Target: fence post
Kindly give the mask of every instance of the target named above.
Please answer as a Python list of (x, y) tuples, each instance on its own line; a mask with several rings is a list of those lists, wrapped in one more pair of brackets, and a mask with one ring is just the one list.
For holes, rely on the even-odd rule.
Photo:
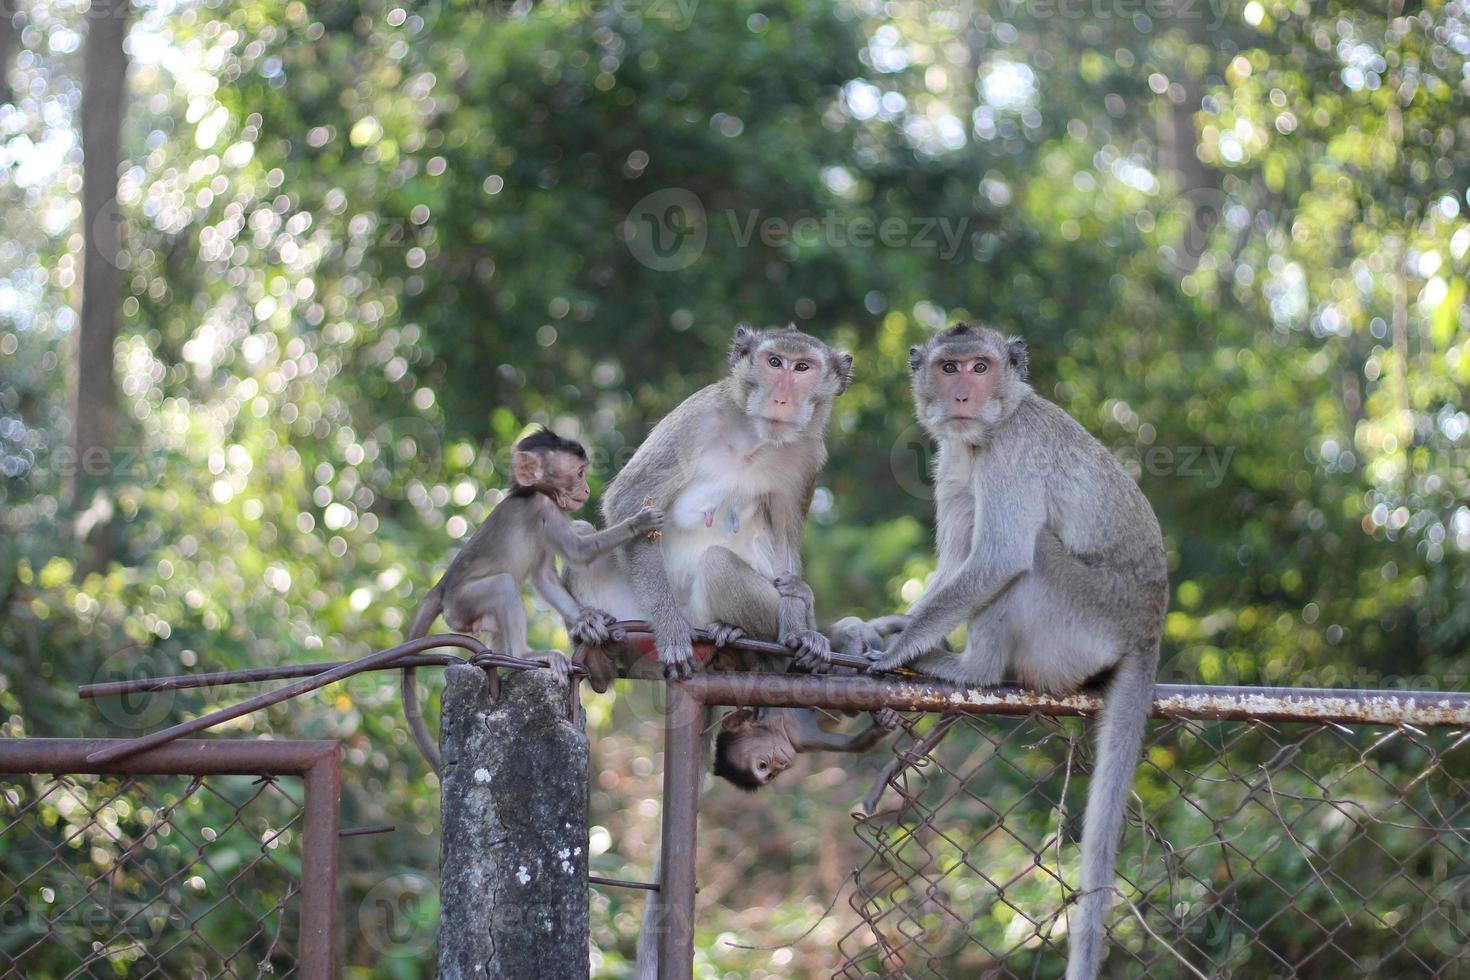
[(661, 830), (660, 889), (657, 900), (661, 904), (659, 972), (660, 980), (687, 980), (692, 977), (696, 886), (697, 818), (701, 776), (703, 703), (680, 684), (667, 686), (664, 773), (664, 811)]
[(566, 720), (566, 695), (546, 671), (503, 671), (498, 698), (490, 676), (480, 668), (459, 665), (448, 667), (441, 718), (442, 788), (441, 913), (438, 943), (438, 975), (445, 980), (522, 980), (526, 978), (586, 978), (589, 973), (589, 933), (587, 872), (588, 746), (583, 732)]

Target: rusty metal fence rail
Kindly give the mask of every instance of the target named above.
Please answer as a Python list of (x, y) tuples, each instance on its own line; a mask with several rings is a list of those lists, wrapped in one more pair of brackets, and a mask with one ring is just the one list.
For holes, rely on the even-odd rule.
[[(1184, 687), (1160, 686), (1119, 860), (1121, 894), (1110, 917), (1111, 947), (1104, 977), (1470, 977), (1470, 698), (1463, 694)], [(693, 863), (699, 772), (697, 749), (687, 735), (704, 704), (801, 706), (862, 710), (884, 705), (911, 712), (883, 780), (854, 821), (866, 855), (852, 873), (847, 901), (860, 920), (839, 943), (835, 977), (1057, 977), (1065, 962), (1065, 908), (1076, 881), (1077, 846), (1092, 752), (1085, 716), (1098, 705), (1090, 696), (1056, 699), (1015, 691), (962, 691), (949, 685), (856, 678), (704, 674), (680, 685), (670, 699), (666, 751), (663, 894), (667, 975), (686, 976), (694, 912)]]
[(337, 742), (180, 741), (107, 765), (88, 764), (85, 757), (114, 743), (107, 740), (0, 739), (0, 977), (288, 976), (322, 980), (332, 977), (340, 768)]

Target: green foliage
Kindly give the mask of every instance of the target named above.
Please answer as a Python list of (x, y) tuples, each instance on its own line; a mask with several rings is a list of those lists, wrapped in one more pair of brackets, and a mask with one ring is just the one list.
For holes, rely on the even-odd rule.
[[(84, 14), (73, 4), (23, 4), (16, 105), (0, 112), (0, 705), (7, 735), (135, 733), (236, 698), (236, 690), (78, 707), (74, 685), (101, 677), (352, 657), (399, 639), (417, 596), (495, 501), (510, 443), (528, 421), (548, 422), (593, 444), (600, 488), (663, 412), (717, 375), (734, 324), (794, 322), (854, 350), (859, 380), (839, 404), (806, 550), (823, 617), (893, 609), (917, 594), (930, 570), (924, 446), (910, 426), (904, 350), (925, 332), (959, 316), (984, 317), (1029, 338), (1037, 388), (1070, 410), (1130, 466), (1161, 514), (1176, 590), (1165, 652), (1168, 680), (1461, 687), (1470, 614), (1453, 603), (1467, 588), (1466, 380), (1470, 380), (1465, 21), (1459, 6), (1430, 3), (1405, 16), (1343, 4), (1194, 5), (1195, 16), (1060, 16), (1061, 5), (854, 4), (809, 0), (691, 4), (244, 3), (140, 8), (120, 185), (126, 297), (117, 356), (124, 437), (109, 474), (119, 560), (106, 576), (71, 583), (76, 528), (66, 518), (67, 359), (78, 278), (75, 125)], [(735, 949), (802, 932), (841, 883), (845, 859), (811, 846), (844, 838), (845, 811), (878, 760), (810, 763), (800, 786), (749, 802), (716, 789), (706, 825), (709, 883), (701, 970), (790, 976), (819, 969), (839, 926), (826, 922), (791, 953)], [(346, 921), (382, 877), (434, 867), (437, 797), (403, 732), (391, 678), (375, 676), (239, 722), (226, 732), (345, 740), (345, 822), (398, 824), (391, 849), (372, 837), (343, 844)], [(599, 765), (600, 871), (644, 875), (657, 812), (653, 695), (623, 688), (589, 714)], [(692, 193), (705, 245), (684, 268), (654, 268), (633, 246), (651, 194)], [(631, 955), (635, 898), (598, 893), (599, 972), (618, 976)], [(359, 937), (347, 945), (354, 969), (410, 976), (421, 956), (412, 942), (384, 954)], [(533, 641), (564, 642), (559, 623), (536, 609)], [(772, 832), (768, 851), (746, 847), (752, 826)]]

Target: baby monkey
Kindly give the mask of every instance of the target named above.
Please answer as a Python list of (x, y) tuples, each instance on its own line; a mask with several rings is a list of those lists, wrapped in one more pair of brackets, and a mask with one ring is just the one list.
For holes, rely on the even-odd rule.
[[(849, 734), (836, 730), (841, 720), (829, 713), (807, 708), (763, 708), (741, 707), (725, 715), (715, 740), (713, 773), (748, 791), (758, 790), (790, 767), (800, 752), (825, 751), (856, 753), (869, 751), (902, 722), (898, 713), (886, 708), (871, 712), (874, 724), (861, 731)], [(833, 651), (858, 655), (877, 646), (883, 637), (901, 630), (908, 617), (888, 616), (867, 622), (852, 617), (839, 621), (830, 629)], [(800, 603), (807, 631), (815, 631), (813, 592), (799, 576), (786, 574), (778, 577), (773, 582), (783, 602)]]
[[(486, 634), (486, 644), (496, 651), (523, 658), (529, 651), (521, 588), (526, 582), (569, 623), (569, 634), (576, 643), (601, 644), (610, 641), (610, 614), (581, 604), (563, 587), (555, 568), (555, 556), (575, 564), (589, 563), (641, 535), (657, 531), (664, 523), (663, 511), (649, 507), (605, 531), (579, 534), (569, 515), (582, 507), (590, 496), (587, 453), (581, 444), (542, 428), (522, 438), (514, 448), (511, 463), (512, 488), (458, 554), (418, 608), (409, 631), (409, 640), (424, 636), (440, 613), (454, 632)], [(416, 742), (437, 773), (440, 768), (438, 748), (425, 727), (418, 706), (414, 668), (404, 668), (402, 685), (405, 714)], [(560, 651), (548, 651), (548, 665), (562, 685), (569, 683), (570, 663)]]

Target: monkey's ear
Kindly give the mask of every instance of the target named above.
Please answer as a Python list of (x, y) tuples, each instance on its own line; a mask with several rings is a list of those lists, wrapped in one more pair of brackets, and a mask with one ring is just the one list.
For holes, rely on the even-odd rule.
[(542, 483), (545, 475), (542, 460), (539, 453), (529, 451), (517, 450), (512, 453), (511, 466), (511, 479), (517, 485), (525, 487), (533, 487)]
[(755, 349), (757, 338), (757, 333), (748, 326), (742, 325), (737, 327), (732, 338), (729, 353), (729, 364), (733, 367), (751, 355)]
[(922, 353), (920, 347), (912, 345), (909, 349), (908, 361), (911, 372), (917, 372), (922, 362)]
[(1020, 379), (1024, 381), (1029, 377), (1029, 354), (1025, 341), (1018, 337), (1011, 337), (1008, 342), (1007, 347), (1009, 363)]
[(837, 395), (840, 395), (846, 391), (853, 379), (853, 367), (854, 359), (852, 354), (845, 352), (838, 352), (834, 360), (834, 368), (838, 381)]
[(756, 711), (750, 707), (740, 707), (724, 716), (721, 722), (722, 730), (734, 732), (750, 728), (756, 720)]

